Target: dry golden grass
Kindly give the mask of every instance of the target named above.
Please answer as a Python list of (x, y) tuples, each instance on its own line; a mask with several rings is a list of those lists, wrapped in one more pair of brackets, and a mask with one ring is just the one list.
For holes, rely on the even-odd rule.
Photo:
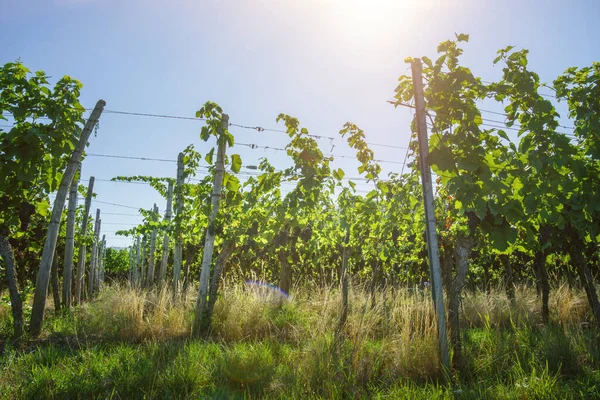
[[(492, 327), (499, 327), (522, 326), (528, 324), (542, 324), (541, 307), (541, 301), (538, 297), (535, 288), (520, 286), (515, 289), (515, 299), (511, 302), (502, 288), (493, 289), (488, 293), (478, 291), (465, 294), (463, 301), (464, 321), (470, 327), (483, 327), (488, 324)], [(590, 309), (584, 292), (571, 289), (565, 283), (557, 288), (551, 289), (549, 303), (551, 320), (566, 326), (583, 322), (589, 318)]]
[(182, 297), (175, 300), (169, 288), (157, 289), (149, 291), (136, 289), (121, 285), (105, 286), (92, 302), (83, 304), (78, 310), (79, 320), (81, 321), (86, 334), (113, 337), (123, 341), (132, 342), (154, 339), (162, 340), (189, 335), (194, 302), (190, 293), (185, 293)]
[[(300, 368), (303, 362), (314, 363), (316, 358), (323, 371), (334, 369), (331, 349), (341, 303), (339, 292), (334, 288), (322, 287), (309, 291), (298, 290), (294, 298), (284, 299), (275, 289), (260, 285), (226, 284), (214, 309), (212, 337), (218, 341), (231, 344), (239, 342), (255, 342), (273, 340), (291, 345)], [(374, 305), (364, 287), (356, 286), (351, 289), (349, 316), (344, 331), (346, 353), (351, 355), (343, 362), (353, 366), (365, 382), (373, 375), (400, 375), (410, 377), (434, 377), (439, 375), (436, 342), (436, 325), (430, 297), (426, 295), (413, 295), (403, 290), (396, 291), (386, 290), (376, 295)], [(192, 287), (181, 299), (175, 300), (169, 289), (143, 291), (117, 285), (104, 288), (95, 300), (76, 309), (80, 326), (84, 334), (127, 342), (158, 340), (189, 336), (195, 303), (195, 291)]]
[[(350, 307), (347, 322), (343, 331), (344, 360), (332, 359), (335, 333), (341, 306), (341, 297), (336, 287), (318, 287), (307, 290), (297, 289), (293, 298), (285, 298), (273, 287), (256, 284), (226, 283), (215, 306), (212, 324), (212, 340), (231, 345), (241, 342), (249, 343), (275, 341), (288, 344), (292, 350), (291, 358), (297, 360), (299, 369), (303, 363), (318, 363), (317, 373), (324, 374), (329, 370), (340, 370), (331, 363), (341, 362), (351, 366), (359, 381), (369, 382), (371, 376), (401, 376), (413, 379), (434, 379), (441, 375), (437, 349), (437, 328), (430, 293), (388, 288), (380, 291), (372, 299), (366, 287), (354, 284), (350, 289)], [(189, 337), (195, 304), (196, 290), (192, 288), (175, 300), (170, 289), (138, 290), (116, 285), (104, 288), (95, 300), (77, 308), (79, 325), (87, 336), (96, 336), (130, 342)], [(541, 323), (540, 302), (534, 289), (521, 287), (516, 289), (516, 298), (512, 303), (501, 289), (487, 293), (477, 292), (465, 294), (462, 307), (463, 325), (470, 327), (508, 328)], [(590, 317), (585, 295), (563, 285), (552, 292), (550, 303), (553, 320), (565, 325), (576, 325)]]
[(551, 311), (555, 316), (557, 322), (564, 326), (579, 324), (588, 319), (591, 311), (585, 293), (581, 291), (576, 292), (569, 288), (568, 284), (563, 284), (556, 289), (550, 292), (549, 306)]
[[(120, 348), (146, 348), (150, 356), (161, 362), (172, 364), (169, 354), (158, 350), (163, 345), (177, 354), (188, 347), (193, 360), (182, 374), (196, 382), (199, 366), (212, 365), (203, 380), (219, 385), (226, 383), (237, 390), (246, 385), (265, 385), (270, 393), (287, 393), (290, 387), (299, 388), (300, 398), (320, 397), (339, 398), (346, 392), (349, 398), (362, 398), (368, 387), (387, 387), (403, 380), (422, 383), (440, 381), (443, 375), (438, 357), (437, 328), (430, 292), (388, 287), (379, 290), (372, 298), (367, 285), (350, 285), (348, 319), (342, 331), (337, 331), (342, 299), (337, 286), (295, 288), (293, 297), (287, 299), (275, 288), (264, 284), (227, 282), (221, 291), (213, 317), (210, 341), (173, 341), (169, 339), (190, 337), (197, 289), (193, 287), (176, 299), (169, 289), (138, 290), (118, 285), (104, 287), (96, 298), (67, 312), (53, 314), (48, 320), (47, 336), (61, 332), (92, 348), (99, 342)], [(481, 379), (513, 373), (520, 379), (530, 378), (523, 370), (516, 370), (521, 360), (533, 359), (539, 371), (550, 366), (554, 374), (564, 371), (571, 376), (579, 376), (582, 365), (594, 366), (600, 358), (588, 329), (582, 329), (581, 323), (590, 319), (585, 295), (564, 285), (552, 290), (550, 302), (552, 325), (539, 329), (541, 303), (534, 288), (517, 287), (515, 300), (509, 301), (501, 288), (488, 293), (476, 292), (464, 293), (461, 311), (463, 328), (482, 328), (465, 330), (464, 351), (468, 360), (469, 373)], [(175, 366), (172, 387), (180, 387), (181, 368)], [(186, 356), (177, 356), (178, 363), (186, 364)]]
[[(373, 305), (367, 292), (361, 285), (351, 289), (349, 316), (343, 333), (350, 347), (351, 358), (347, 361), (367, 380), (371, 374), (380, 374), (382, 370), (391, 376), (398, 374), (409, 377), (438, 376), (440, 372), (437, 351), (437, 329), (430, 297), (423, 295), (413, 295), (403, 290), (393, 293), (390, 289), (377, 294)], [(296, 355), (301, 369), (303, 362), (315, 363), (315, 357), (325, 374), (335, 360), (330, 358), (334, 332), (337, 325), (341, 306), (341, 297), (335, 288), (323, 287), (314, 289), (309, 292), (299, 290), (293, 299), (284, 302), (281, 306), (275, 297), (262, 287), (243, 285), (227, 285), (215, 309), (213, 328), (215, 337), (225, 342), (248, 340), (254, 341), (271, 339), (288, 342), (295, 345), (301, 344), (302, 354)], [(305, 353), (314, 354), (307, 358)]]
[(511, 302), (506, 295), (504, 290), (500, 289), (493, 289), (488, 293), (479, 291), (468, 293), (464, 296), (463, 302), (464, 320), (467, 325), (471, 327), (482, 327), (488, 324), (492, 327), (509, 327), (513, 325), (520, 326), (524, 324), (541, 322), (540, 306), (540, 302), (537, 298), (534, 290), (528, 288), (518, 287), (515, 291), (515, 299)]

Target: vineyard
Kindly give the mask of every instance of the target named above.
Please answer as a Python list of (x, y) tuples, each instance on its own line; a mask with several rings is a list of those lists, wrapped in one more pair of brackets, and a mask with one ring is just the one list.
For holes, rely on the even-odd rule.
[[(0, 67), (0, 260), (0, 374), (1, 398), (366, 398), (599, 398), (600, 392), (600, 304), (598, 297), (600, 261), (600, 63), (567, 70), (549, 84), (528, 68), (528, 50), (500, 49), (492, 63), (502, 69), (501, 79), (489, 82), (478, 77), (460, 60), (468, 34), (439, 44), (436, 57), (408, 58), (413, 76), (401, 75), (388, 106), (413, 116), (408, 146), (371, 143), (368, 132), (348, 121), (334, 137), (314, 134), (296, 118), (282, 112), (276, 118), (277, 128), (244, 125), (215, 102), (207, 101), (192, 117), (110, 110), (110, 98), (88, 109), (79, 102), (82, 83), (65, 75), (53, 85), (42, 71), (33, 73), (18, 61)], [(202, 152), (192, 143), (177, 154), (154, 158), (116, 147), (114, 154), (94, 154), (94, 134), (103, 134), (98, 122), (111, 113), (128, 118), (182, 118), (199, 121)], [(164, 202), (143, 207), (98, 201), (95, 183), (108, 178), (88, 176), (85, 160), (91, 157), (170, 165), (170, 176), (128, 175), (109, 177), (112, 183), (150, 186)], [(131, 243), (123, 249), (107, 246), (103, 205), (128, 208), (122, 215), (139, 213), (143, 222), (114, 233)], [(287, 146), (279, 148), (259, 140), (265, 130), (287, 135)], [(236, 151), (242, 147), (266, 150), (257, 165), (245, 161)], [(256, 143), (238, 142), (231, 127), (257, 132)], [(379, 146), (395, 149), (397, 158), (381, 160), (375, 155)], [(269, 152), (283, 154), (289, 163), (283, 167), (268, 160)], [(344, 157), (359, 167), (346, 172), (335, 164)], [(352, 156), (333, 145), (338, 140)], [(559, 103), (569, 115), (558, 115)]]

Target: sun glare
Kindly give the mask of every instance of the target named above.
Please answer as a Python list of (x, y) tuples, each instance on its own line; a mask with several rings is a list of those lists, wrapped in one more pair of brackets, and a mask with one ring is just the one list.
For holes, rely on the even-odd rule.
[(332, 30), (345, 37), (346, 39), (355, 43), (360, 42), (371, 42), (384, 35), (398, 25), (402, 23), (403, 10), (414, 7), (414, 5), (410, 5), (408, 1), (398, 0), (323, 0), (322, 5), (330, 16), (331, 26)]

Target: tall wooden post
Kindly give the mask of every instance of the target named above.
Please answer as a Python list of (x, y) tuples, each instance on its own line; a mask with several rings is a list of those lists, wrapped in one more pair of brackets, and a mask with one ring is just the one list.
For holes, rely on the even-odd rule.
[[(82, 291), (84, 284), (85, 261), (87, 249), (85, 241), (79, 245), (76, 290), (76, 298), (78, 305), (82, 300)], [(82, 224), (80, 234), (83, 241), (87, 232), (89, 214), (93, 192), (94, 180), (94, 176), (90, 177), (85, 201), (85, 205)]]
[(57, 254), (54, 258), (51, 269), (51, 281), (52, 291), (54, 303), (54, 310), (59, 311), (61, 307), (60, 301), (61, 303), (60, 284), (58, 274), (58, 269), (60, 260)]
[(174, 261), (173, 270), (173, 290), (175, 295), (177, 294), (179, 287), (179, 281), (181, 272), (183, 252), (183, 241), (181, 229), (181, 222), (184, 206), (183, 202), (184, 170), (184, 154), (179, 152), (178, 159), (177, 177), (176, 188), (176, 209), (175, 209), (177, 220), (176, 219), (175, 236)]
[(133, 266), (133, 286), (137, 288), (138, 286), (139, 288), (140, 274), (140, 270), (139, 265), (140, 267), (140, 236), (137, 236), (135, 246), (135, 254)]
[(71, 305), (71, 288), (74, 253), (74, 239), (78, 189), (80, 173), (78, 173), (73, 179), (70, 189), (68, 205), (66, 230), (65, 247), (63, 271), (63, 279), (62, 298), (64, 307), (68, 309)]
[(146, 256), (146, 243), (147, 239), (146, 235), (143, 235), (141, 243), (141, 249), (140, 270), (140, 287), (144, 286), (146, 279), (146, 266), (145, 262)]
[[(157, 231), (156, 226), (152, 231), (150, 240), (149, 259), (148, 273), (146, 283), (147, 286), (151, 286), (154, 282), (155, 268), (155, 257), (156, 245)], [(153, 221), (157, 223), (158, 213), (158, 208), (156, 204), (154, 204), (153, 209)]]
[(129, 288), (133, 287), (133, 276), (134, 256), (134, 245), (131, 245), (129, 249), (129, 263), (128, 276)]
[(164, 235), (163, 240), (161, 265), (159, 275), (159, 281), (161, 285), (164, 284), (166, 277), (166, 272), (168, 260), (169, 248), (169, 234), (168, 230), (170, 227), (172, 209), (173, 187), (173, 183), (169, 182), (168, 188), (167, 199), (167, 203), (165, 215), (165, 220), (167, 224), (167, 230)]
[(419, 154), (418, 158), (423, 190), (426, 225), (426, 232), (430, 270), (430, 276), (432, 288), (432, 294), (437, 320), (438, 329), (439, 351), (444, 368), (449, 371), (450, 366), (443, 295), (439, 251), (434, 210), (434, 201), (430, 167), (428, 159), (429, 155), (424, 93), (422, 79), (422, 67), (420, 58), (412, 61), (412, 72), (413, 86), (415, 95), (416, 117), (418, 133)]
[(341, 314), (336, 335), (338, 339), (341, 334), (343, 328), (346, 323), (348, 314), (349, 304), (348, 298), (349, 296), (349, 285), (348, 262), (350, 250), (349, 251), (348, 247), (350, 236), (350, 227), (348, 227), (346, 233), (344, 240), (344, 246), (342, 252), (341, 280), (341, 284), (342, 304)]
[(102, 243), (100, 238), (101, 228), (101, 218), (98, 222), (98, 233), (96, 238), (97, 242), (97, 248), (96, 261), (94, 279), (94, 289), (96, 292), (99, 288), (100, 272), (100, 261), (101, 249)]
[(104, 281), (104, 257), (106, 248), (106, 235), (103, 235), (99, 251), (98, 262), (98, 288), (100, 289), (102, 285), (103, 287)]
[(54, 203), (48, 228), (40, 265), (37, 275), (35, 292), (30, 323), (30, 333), (33, 337), (37, 337), (41, 330), (43, 321), (51, 267), (53, 260), (58, 237), (61, 217), (63, 208), (65, 204), (67, 193), (71, 184), (92, 130), (96, 125), (106, 104), (103, 100), (99, 100), (86, 123), (79, 137), (79, 141), (70, 158), (60, 183)]
[(88, 279), (88, 297), (90, 300), (93, 295), (94, 289), (97, 277), (97, 266), (98, 246), (100, 227), (100, 209), (97, 209), (95, 222), (94, 229), (94, 238), (92, 246), (90, 269)]
[(222, 122), (221, 133), (218, 138), (217, 158), (216, 161), (210, 211), (208, 218), (207, 232), (206, 232), (199, 288), (192, 336), (199, 337), (201, 333), (200, 328), (202, 324), (203, 315), (206, 311), (209, 278), (213, 255), (215, 235), (215, 224), (219, 209), (221, 195), (225, 171), (224, 163), (226, 146), (226, 141), (224, 135), (228, 125), (228, 117), (225, 113), (222, 117)]

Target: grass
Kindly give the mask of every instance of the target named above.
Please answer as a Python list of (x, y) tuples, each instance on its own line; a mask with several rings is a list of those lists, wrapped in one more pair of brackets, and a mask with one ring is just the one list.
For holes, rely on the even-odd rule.
[[(280, 304), (280, 294), (266, 286), (227, 284), (216, 306), (211, 339), (207, 341), (189, 340), (195, 297), (192, 290), (175, 301), (167, 290), (136, 291), (120, 286), (106, 287), (95, 300), (69, 311), (49, 313), (42, 337), (17, 349), (6, 345), (0, 358), (0, 398), (288, 398), (473, 399), (477, 398), (508, 399), (600, 398), (600, 337), (595, 328), (588, 327), (589, 310), (584, 295), (561, 285), (552, 296), (552, 324), (543, 326), (535, 291), (520, 287), (513, 303), (500, 291), (467, 294), (463, 300), (465, 370), (454, 378), (452, 385), (445, 385), (437, 356), (436, 326), (429, 294), (389, 288), (378, 293), (373, 304), (364, 288), (358, 286), (351, 289), (351, 308), (342, 339), (336, 347), (334, 335), (341, 298), (333, 288), (314, 288), (296, 291), (295, 297)], [(10, 314), (0, 305), (1, 333), (7, 336)]]

